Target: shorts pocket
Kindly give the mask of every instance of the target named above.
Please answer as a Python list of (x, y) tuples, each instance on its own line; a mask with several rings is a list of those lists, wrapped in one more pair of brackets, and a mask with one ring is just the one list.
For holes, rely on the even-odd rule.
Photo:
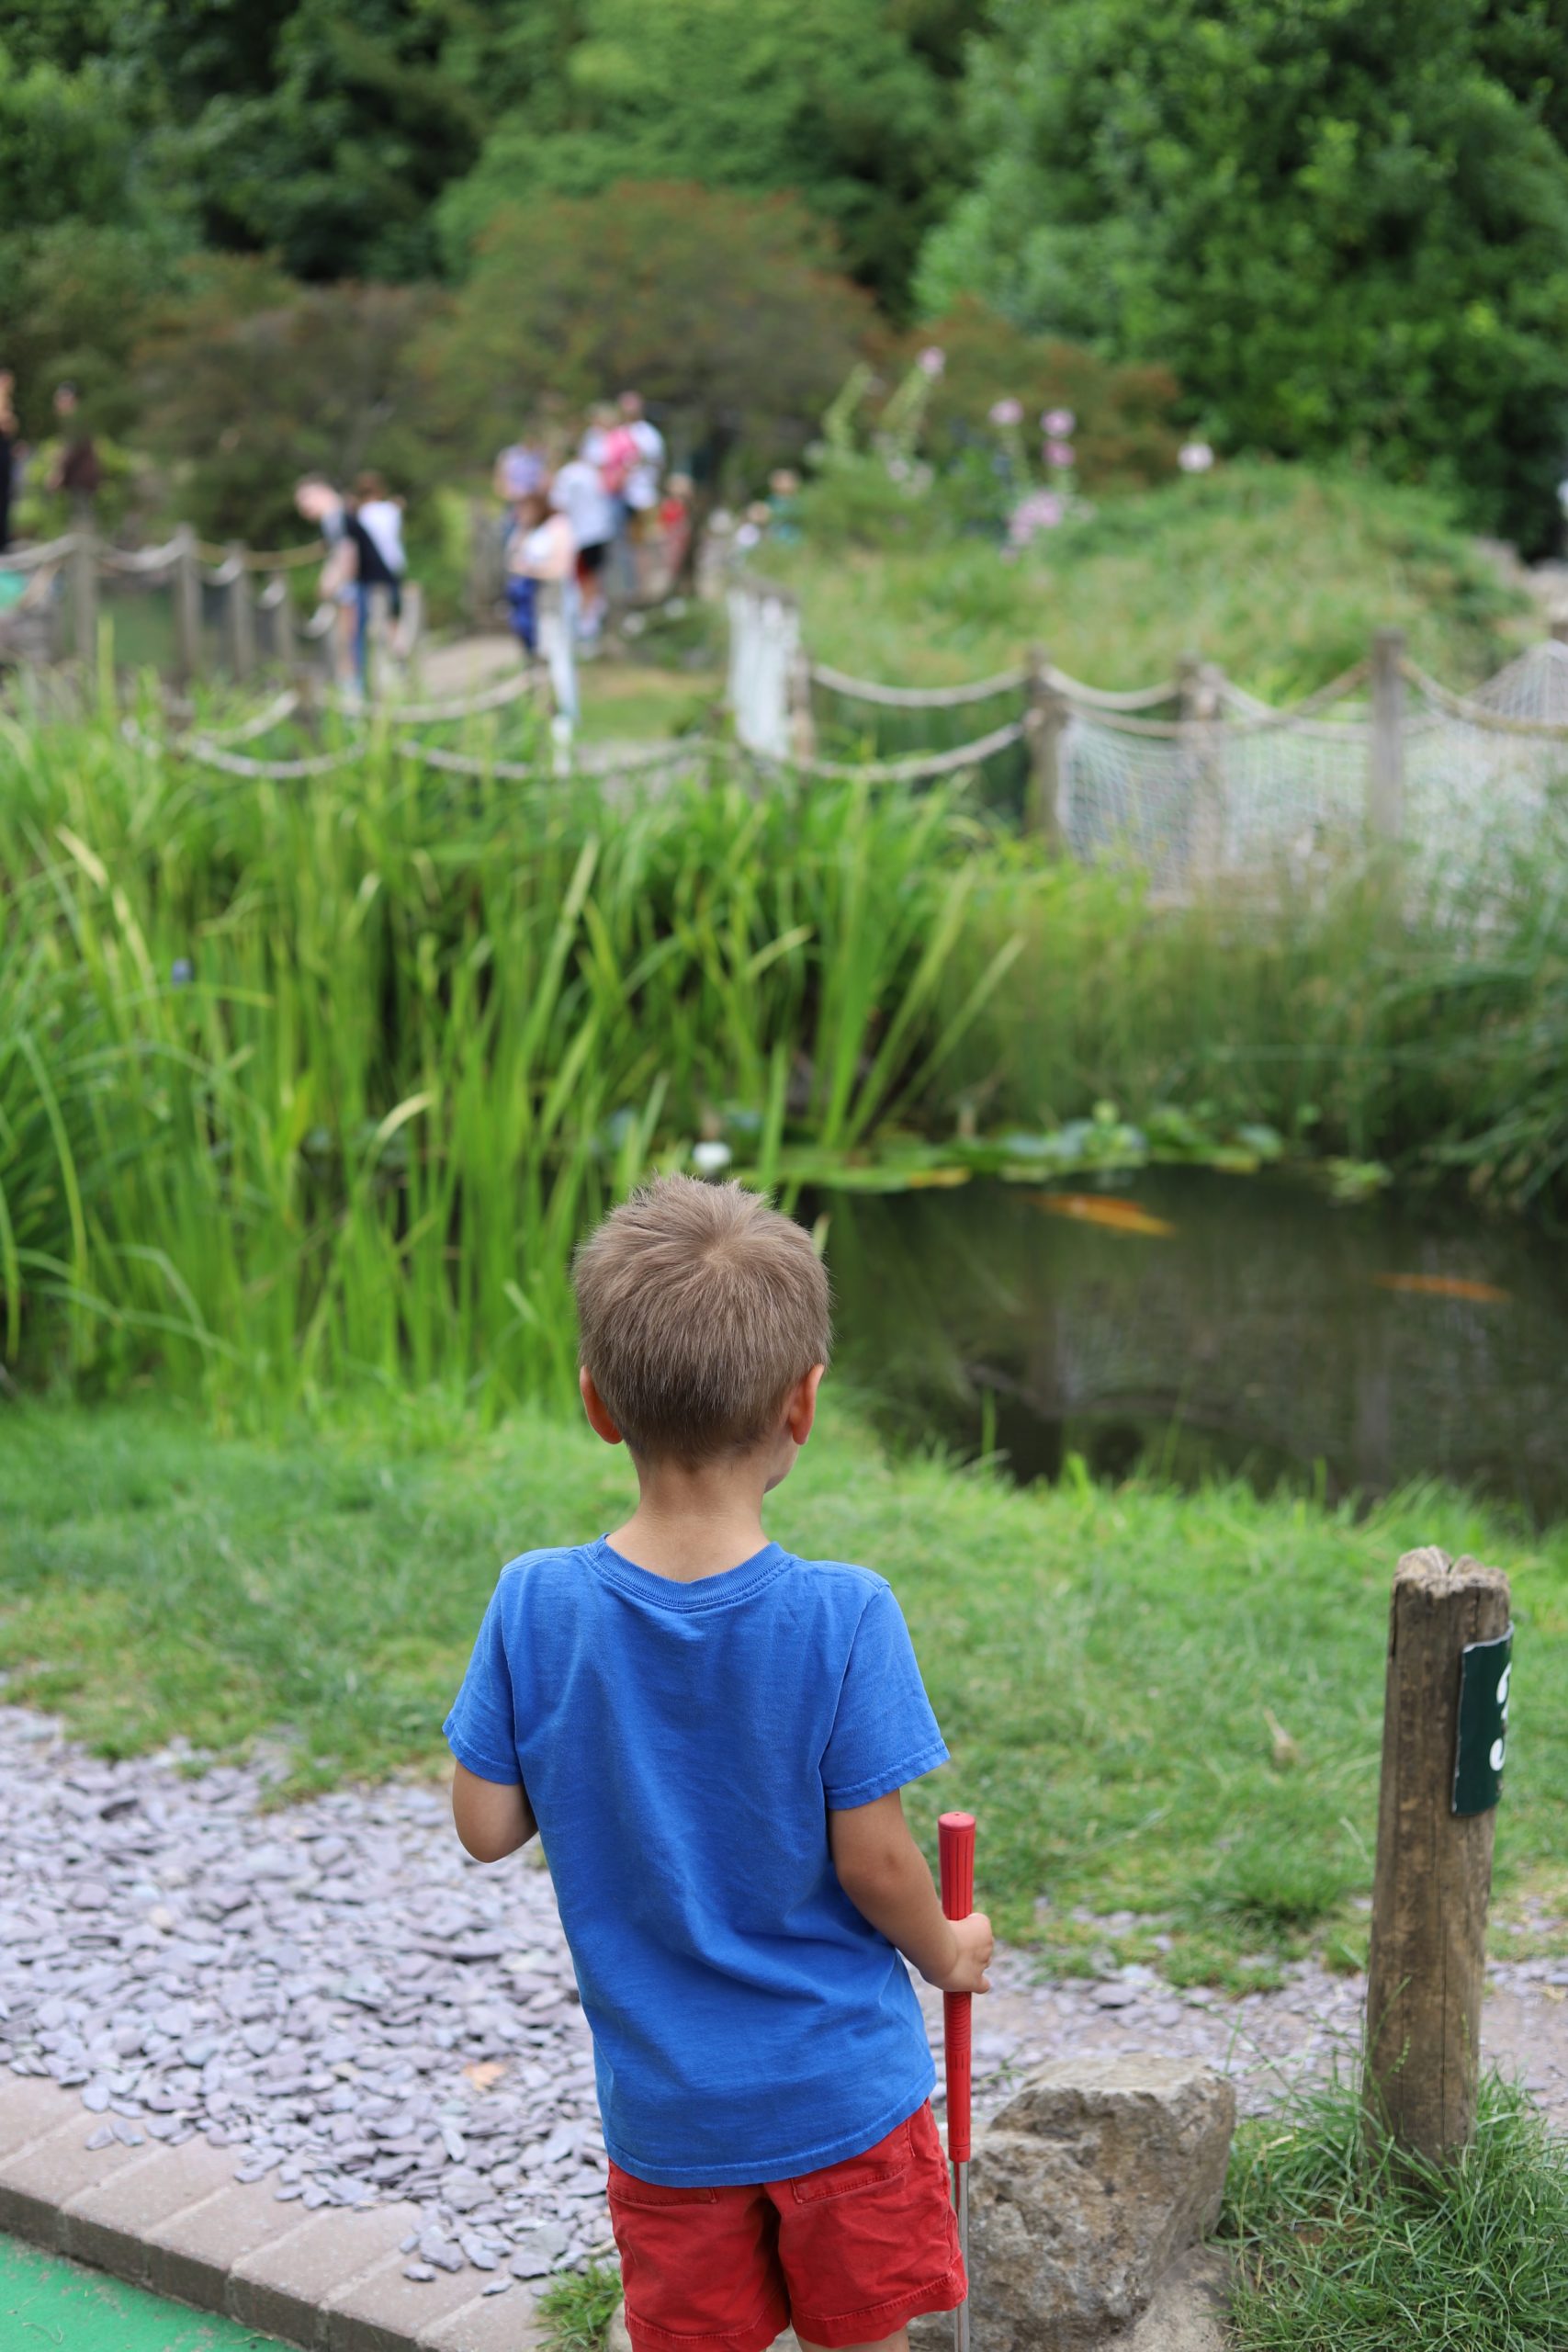
[(882, 2141), (862, 2154), (793, 2179), (789, 2185), (795, 2204), (815, 2205), (861, 2193), (899, 2179), (908, 2170), (912, 2158), (911, 2119), (907, 2119)]
[(608, 2196), (611, 2205), (647, 2210), (663, 2210), (694, 2204), (716, 2203), (717, 2192), (713, 2187), (678, 2187), (648, 2182), (627, 2173), (611, 2160), (608, 2170)]

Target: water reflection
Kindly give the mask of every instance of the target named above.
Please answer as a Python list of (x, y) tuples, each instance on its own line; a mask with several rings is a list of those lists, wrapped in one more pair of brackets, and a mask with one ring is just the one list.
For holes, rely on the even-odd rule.
[(976, 1182), (953, 1193), (822, 1194), (845, 1369), (899, 1429), (928, 1431), (973, 1454), (988, 1435), (1023, 1478), (1056, 1476), (1069, 1449), (1085, 1455), (1097, 1476), (1118, 1476), (1148, 1459), (1186, 1483), (1217, 1470), (1372, 1496), (1422, 1476), (1438, 1476), (1521, 1503), (1539, 1518), (1568, 1511), (1568, 1272), (1562, 1246), (1524, 1227), (1391, 1200), (1338, 1207), (1299, 1181), (1164, 1169), (1120, 1178), (1104, 1191), (1138, 1213), (1060, 1214), (1015, 1186)]

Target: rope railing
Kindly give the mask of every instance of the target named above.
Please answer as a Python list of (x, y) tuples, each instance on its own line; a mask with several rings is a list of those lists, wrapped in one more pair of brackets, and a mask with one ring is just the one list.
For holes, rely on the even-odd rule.
[(855, 678), (815, 661), (810, 665), (811, 681), (844, 696), (882, 707), (899, 708), (931, 708), (954, 707), (992, 699), (1022, 690), (1030, 673), (1021, 666), (984, 680), (950, 687), (900, 688)]
[(27, 548), (12, 548), (0, 557), (0, 571), (25, 571), (57, 565), (85, 544), (82, 534), (68, 532), (52, 540)]
[(215, 565), (225, 563), (236, 555), (243, 570), (254, 571), (274, 572), (321, 561), (325, 552), (324, 542), (319, 539), (276, 551), (230, 548), (198, 540), (194, 543), (194, 552), (206, 563)]
[(124, 549), (101, 542), (95, 548), (96, 560), (108, 571), (130, 576), (151, 573), (173, 568), (182, 551), (182, 542), (176, 537), (158, 546), (143, 549)]
[(1097, 689), (1047, 663), (1043, 670), (1043, 681), (1070, 702), (1089, 709), (1110, 712), (1132, 712), (1155, 707), (1179, 698), (1180, 682), (1173, 677), (1146, 688), (1122, 691)]
[[(523, 669), (470, 695), (423, 704), (398, 704), (386, 706), (387, 716), (403, 724), (442, 723), (477, 716), (505, 707), (536, 688), (547, 673), (535, 665)], [(334, 692), (328, 696), (330, 707), (359, 716), (365, 707)]]
[(1403, 675), (1422, 695), (1448, 716), (1485, 730), (1521, 737), (1561, 741), (1568, 746), (1568, 722), (1515, 717), (1499, 712), (1492, 707), (1446, 687), (1407, 657), (1399, 663)]
[(1008, 723), (976, 740), (941, 752), (883, 762), (831, 762), (805, 754), (787, 763), (801, 774), (829, 780), (919, 782), (972, 767), (1025, 740), (1025, 724), (1021, 719)]

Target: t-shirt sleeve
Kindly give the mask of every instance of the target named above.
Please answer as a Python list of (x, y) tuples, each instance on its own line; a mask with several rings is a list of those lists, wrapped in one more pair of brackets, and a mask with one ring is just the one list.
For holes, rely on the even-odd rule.
[(884, 1584), (875, 1589), (857, 1625), (840, 1690), (834, 1723), (820, 1765), (828, 1806), (841, 1811), (868, 1804), (918, 1778), (948, 1759), (948, 1752), (927, 1699), (909, 1634), (894, 1593)]
[(457, 1759), (479, 1778), (501, 1784), (516, 1784), (522, 1779), (515, 1746), (513, 1687), (502, 1635), (502, 1588), (498, 1586), (486, 1611), (464, 1680), (444, 1725), (445, 1736)]

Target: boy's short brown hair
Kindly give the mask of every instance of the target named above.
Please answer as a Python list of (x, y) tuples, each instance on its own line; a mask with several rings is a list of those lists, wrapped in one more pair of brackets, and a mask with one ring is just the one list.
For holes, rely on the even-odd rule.
[(651, 1182), (609, 1215), (578, 1250), (573, 1266), (580, 1327), (580, 1361), (633, 1453), (694, 1464), (756, 1446), (773, 1432), (789, 1392), (814, 1365), (827, 1363), (830, 1346), (829, 1293), (826, 1272), (804, 1229), (742, 1186), (671, 1175)]

